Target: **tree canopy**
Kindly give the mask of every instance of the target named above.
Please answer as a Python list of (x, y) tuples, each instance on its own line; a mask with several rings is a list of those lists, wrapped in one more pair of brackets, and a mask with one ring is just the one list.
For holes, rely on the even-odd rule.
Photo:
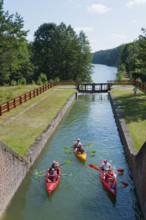
[(58, 26), (53, 23), (46, 23), (42, 24), (34, 34), (35, 38), (33, 44), (33, 56), (32, 60), (36, 70), (35, 73), (35, 77), (37, 78), (41, 72), (46, 74), (48, 80), (52, 80), (57, 77), (61, 80), (70, 80), (87, 81), (91, 80), (91, 55), (89, 43), (86, 36), (84, 32), (80, 32), (78, 37), (77, 35), (71, 26), (66, 26), (63, 22)]
[(34, 36), (34, 41), (28, 42), (26, 39), (28, 32), (24, 30), (24, 22), (22, 17), (16, 12), (16, 14), (9, 15), (9, 12), (5, 12), (3, 9), (3, 0), (0, 0), (0, 85), (11, 84), (28, 83), (32, 83), (33, 80), (40, 83), (44, 75), (46, 80), (66, 80), (91, 81), (91, 74), (92, 70), (91, 59), (91, 53), (90, 49), (89, 42), (84, 32), (81, 31), (78, 36), (71, 26), (66, 26), (63, 22), (58, 26), (54, 23), (44, 23), (35, 31)]
[(139, 35), (138, 39), (133, 42), (121, 45), (120, 46), (113, 49), (95, 52), (93, 55), (92, 62), (95, 63), (103, 64), (111, 66), (117, 66), (119, 71), (121, 71), (121, 69), (124, 74), (126, 74), (130, 75), (133, 79), (139, 79), (143, 82), (146, 82), (146, 29), (142, 28), (141, 30), (143, 34)]

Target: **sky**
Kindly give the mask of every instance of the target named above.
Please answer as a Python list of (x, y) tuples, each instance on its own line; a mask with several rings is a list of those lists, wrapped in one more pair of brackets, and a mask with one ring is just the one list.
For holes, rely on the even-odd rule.
[(7, 10), (10, 14), (14, 14), (17, 12), (23, 18), (24, 22), (24, 30), (29, 30), (27, 38), (29, 41), (33, 41), (33, 37), (34, 33), (42, 24), (47, 23), (54, 23), (58, 26), (62, 21), (66, 26), (70, 25), (75, 30), (77, 34), (82, 30), (86, 35), (90, 45), (92, 53), (101, 50), (112, 49), (123, 44), (127, 43), (132, 42), (137, 39), (140, 34), (142, 34), (141, 28), (146, 28), (146, 0), (4, 0), (4, 4), (3, 6), (5, 13)]

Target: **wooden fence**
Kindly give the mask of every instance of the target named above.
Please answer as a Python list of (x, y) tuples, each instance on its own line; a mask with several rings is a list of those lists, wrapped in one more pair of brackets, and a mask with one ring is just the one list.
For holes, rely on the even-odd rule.
[(20, 105), (25, 102), (26, 102), (31, 99), (34, 98), (40, 94), (51, 88), (56, 85), (58, 84), (56, 83), (49, 83), (47, 84), (46, 84), (29, 92), (26, 93), (15, 98), (0, 105), (0, 116), (2, 116), (2, 114), (9, 111), (14, 108), (15, 108), (19, 105)]
[(145, 93), (146, 93), (146, 83), (144, 83), (134, 80), (130, 80), (118, 81), (114, 80), (116, 81), (112, 80), (114, 81), (107, 81), (107, 82), (112, 84), (115, 85), (132, 85), (136, 86), (142, 91)]
[[(16, 107), (33, 98), (34, 98), (40, 94), (53, 87), (54, 86), (59, 85), (63, 85), (72, 84), (76, 85), (77, 83), (73, 81), (63, 81), (61, 82), (54, 82), (46, 84), (29, 92), (26, 93), (15, 98), (0, 105), (0, 115), (1, 117), (3, 113), (7, 112)], [(136, 86), (141, 90), (146, 93), (146, 83), (142, 83), (138, 81), (133, 81), (128, 80), (130, 81), (108, 81), (108, 83), (116, 84), (120, 85), (121, 84), (130, 84)]]
[(139, 89), (145, 93), (146, 93), (146, 83), (142, 83), (138, 81), (135, 80), (135, 82), (134, 80), (132, 84), (138, 87)]

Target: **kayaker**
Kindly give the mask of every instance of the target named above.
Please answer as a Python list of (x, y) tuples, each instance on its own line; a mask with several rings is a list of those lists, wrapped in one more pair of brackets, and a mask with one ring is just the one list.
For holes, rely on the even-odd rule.
[(54, 160), (51, 166), (48, 171), (50, 174), (50, 172), (52, 169), (53, 167), (57, 173), (58, 177), (60, 174), (60, 166), (59, 166), (57, 161)]
[(77, 152), (83, 154), (85, 151), (83, 147), (83, 146), (82, 144), (79, 148), (78, 146)]
[(52, 181), (53, 182), (55, 182), (58, 178), (57, 171), (53, 168), (51, 168), (49, 173), (48, 174), (48, 179)]
[(110, 183), (114, 182), (114, 177), (111, 166), (110, 165), (109, 169), (105, 174), (105, 180), (108, 182), (112, 182)]
[(105, 159), (104, 162), (101, 167), (101, 170), (106, 171), (108, 171), (111, 167), (111, 166), (107, 161), (107, 159)]
[(82, 143), (81, 144), (79, 137), (74, 144), (74, 147), (78, 153), (83, 153), (84, 151), (84, 149)]

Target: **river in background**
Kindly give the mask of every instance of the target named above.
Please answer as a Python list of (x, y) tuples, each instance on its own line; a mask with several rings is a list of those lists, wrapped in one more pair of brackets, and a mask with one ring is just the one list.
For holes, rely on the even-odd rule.
[[(138, 200), (136, 195), (135, 188), (125, 156), (125, 152), (121, 143), (111, 106), (107, 93), (103, 93), (99, 94), (79, 94), (78, 98), (66, 114), (56, 131), (35, 163), (33, 167), (24, 180), (11, 202), (1, 220), (73, 220), (130, 220), (142, 220), (142, 217)], [(105, 189), (100, 180), (99, 171), (89, 168), (88, 164), (92, 163), (100, 167), (101, 160), (105, 158), (109, 160), (116, 171), (120, 168), (124, 169), (124, 175), (117, 174), (118, 179), (117, 196), (114, 197)], [(60, 183), (50, 197), (45, 190), (45, 177), (40, 177), (37, 181), (34, 177), (35, 170), (44, 170), (51, 164), (53, 160), (57, 160), (62, 163), (67, 160), (73, 161), (71, 164), (62, 166), (62, 174), (73, 174), (70, 176), (62, 175)], [(93, 82), (105, 82), (108, 80), (114, 80), (116, 73), (116, 68), (102, 65), (94, 65)], [(72, 152), (72, 148), (73, 142), (79, 137), (84, 145), (92, 142), (92, 146), (86, 146), (87, 154), (87, 161), (84, 163), (77, 159)], [(129, 186), (125, 188), (121, 182), (122, 181), (128, 182)], [(92, 150), (96, 150), (96, 154), (92, 155)], [(70, 146), (69, 151), (65, 150), (67, 146)]]
[(115, 80), (117, 71), (117, 68), (115, 67), (105, 66), (107, 65), (94, 64), (93, 67), (93, 73), (92, 78), (94, 83), (105, 83), (109, 80)]

